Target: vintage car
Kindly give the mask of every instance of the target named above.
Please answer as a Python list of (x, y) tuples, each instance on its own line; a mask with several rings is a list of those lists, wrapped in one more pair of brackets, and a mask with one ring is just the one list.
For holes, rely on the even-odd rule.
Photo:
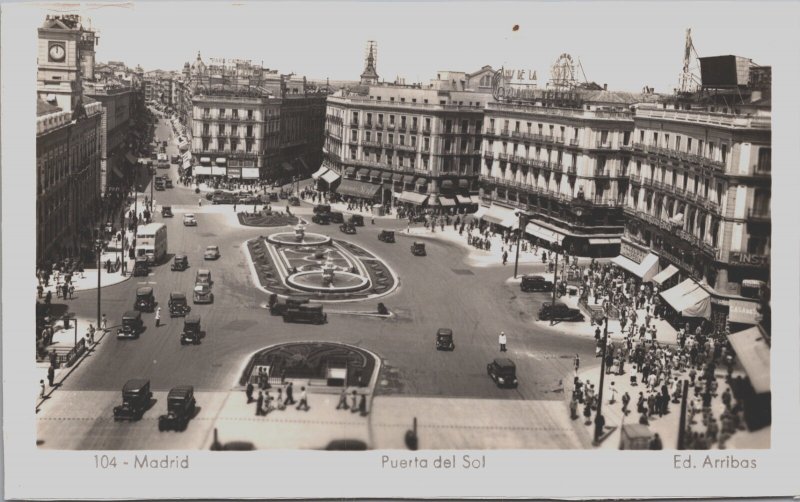
[(395, 241), (395, 232), (390, 230), (383, 230), (378, 234), (378, 239), (386, 243), (394, 243)]
[(221, 190), (216, 190), (213, 192), (208, 192), (205, 197), (207, 200), (211, 201), (215, 195), (221, 194), (225, 193)]
[(283, 315), (288, 308), (296, 307), (300, 305), (309, 303), (309, 298), (300, 296), (290, 296), (284, 299), (279, 298), (277, 294), (274, 293), (270, 295), (269, 302), (270, 315)]
[(214, 283), (211, 278), (211, 273), (209, 269), (199, 269), (196, 274), (195, 284), (205, 284), (210, 286)]
[(165, 185), (163, 180), (161, 179), (157, 179), (155, 180), (155, 184), (154, 186), (156, 191), (161, 191), (165, 190)]
[(138, 338), (143, 329), (143, 324), (141, 316), (141, 312), (134, 310), (128, 311), (123, 314), (120, 327), (117, 331), (117, 338), (119, 339)]
[(333, 223), (343, 223), (344, 221), (344, 217), (343, 213), (339, 212), (332, 211), (329, 213), (330, 221)]
[(507, 358), (497, 358), (487, 365), (487, 372), (490, 377), (495, 382), (498, 387), (509, 387), (513, 388), (517, 387), (518, 383), (516, 376), (516, 368), (514, 362)]
[(327, 204), (318, 204), (313, 207), (313, 214), (330, 213), (331, 211), (331, 206)]
[(122, 391), (122, 405), (114, 407), (113, 412), (115, 421), (124, 420), (140, 420), (150, 405), (152, 397), (152, 393), (150, 390), (150, 381), (146, 379), (130, 379), (124, 385)]
[(135, 259), (132, 275), (135, 277), (145, 277), (149, 275), (150, 271), (150, 266), (148, 260), (146, 256), (140, 256)]
[(314, 304), (308, 303), (292, 307), (288, 307), (283, 314), (283, 318), (284, 322), (304, 322), (316, 324), (325, 324), (328, 315), (323, 312), (323, 306), (320, 304)]
[(181, 317), (187, 315), (191, 309), (187, 301), (186, 295), (181, 292), (171, 292), (168, 303), (169, 312), (171, 317)]
[(176, 164), (180, 163), (181, 158), (179, 155), (175, 154), (172, 154), (170, 158), (171, 163)]
[(352, 215), (348, 215), (347, 221), (351, 223), (356, 226), (364, 226), (364, 219), (362, 215), (356, 214), (350, 214)]
[(172, 207), (170, 206), (162, 206), (161, 213), (162, 217), (173, 217)]
[(146, 286), (142, 287), (139, 287), (136, 292), (136, 298), (134, 304), (134, 310), (141, 312), (153, 312), (156, 304), (152, 287)]
[(411, 246), (411, 251), (413, 255), (418, 256), (426, 256), (426, 251), (425, 244), (420, 242), (415, 241)]
[(548, 292), (553, 290), (553, 283), (542, 276), (538, 275), (524, 275), (522, 277), (520, 287), (523, 292), (539, 291)]
[(355, 234), (356, 230), (355, 225), (350, 222), (344, 222), (346, 223), (342, 223), (339, 227), (340, 231), (346, 234)]
[(583, 321), (583, 315), (579, 309), (571, 308), (561, 302), (544, 302), (541, 306), (538, 312), (538, 316), (539, 320), (566, 321)]
[(312, 216), (312, 222), (318, 224), (322, 225), (326, 225), (330, 223), (330, 213), (317, 213)]
[(447, 350), (451, 351), (454, 350), (453, 333), (451, 329), (443, 328), (437, 329), (436, 338), (436, 350)]
[(196, 410), (196, 403), (193, 386), (185, 385), (172, 388), (167, 395), (167, 413), (159, 417), (158, 427), (160, 431), (172, 430), (181, 431), (186, 430), (189, 420), (193, 417)]
[(210, 245), (205, 248), (204, 254), (204, 260), (215, 260), (220, 258), (219, 246), (215, 245)]
[(213, 303), (214, 296), (212, 292), (209, 284), (203, 284), (199, 283), (195, 285), (193, 292), (193, 302), (196, 304), (206, 304)]
[(173, 259), (173, 262), (171, 266), (171, 271), (184, 271), (189, 267), (188, 258), (185, 254), (176, 254)]
[(288, 199), (289, 204), (292, 206), (300, 206), (300, 199), (296, 196), (290, 196)]
[(170, 178), (166, 178), (164, 181), (164, 184), (166, 188), (174, 188), (173, 182)]
[(200, 340), (205, 335), (201, 328), (201, 319), (199, 315), (191, 315), (184, 318), (184, 326), (180, 336), (181, 345), (190, 344), (200, 344)]
[(233, 204), (237, 202), (236, 198), (233, 194), (222, 192), (224, 193), (215, 194), (212, 198), (212, 204)]
[(183, 219), (183, 225), (186, 226), (197, 226), (197, 221), (195, 215), (192, 213), (185, 213)]

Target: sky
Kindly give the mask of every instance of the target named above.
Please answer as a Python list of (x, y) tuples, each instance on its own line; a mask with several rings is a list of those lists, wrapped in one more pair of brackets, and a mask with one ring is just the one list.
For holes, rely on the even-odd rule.
[(646, 85), (666, 93), (676, 87), (681, 70), (686, 29), (691, 27), (694, 44), (700, 56), (735, 54), (753, 59), (758, 64), (779, 67), (783, 58), (796, 58), (796, 49), (770, 36), (779, 30), (797, 28), (797, 3), (697, 2), (428, 2), (362, 2), (234, 2), (147, 2), (116, 4), (82, 4), (79, 9), (39, 5), (32, 20), (43, 19), (45, 13), (69, 11), (91, 18), (92, 26), (100, 32), (97, 61), (118, 60), (132, 66), (139, 64), (146, 69), (181, 70), (185, 61), (193, 62), (199, 50), (207, 64), (211, 57), (248, 59), (284, 73), (292, 72), (317, 79), (357, 80), (362, 70), (366, 40), (378, 41), (378, 74), (386, 81), (402, 76), (408, 82), (428, 82), (438, 70), (474, 71), (485, 65), (537, 71), (542, 87), (554, 61), (564, 52), (580, 61), (586, 78), (616, 90), (639, 91)]

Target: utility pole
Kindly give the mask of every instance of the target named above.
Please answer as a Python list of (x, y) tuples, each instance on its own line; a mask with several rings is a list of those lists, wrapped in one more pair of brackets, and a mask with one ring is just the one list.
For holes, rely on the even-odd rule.
[(601, 370), (598, 394), (598, 407), (595, 417), (594, 444), (597, 445), (603, 432), (605, 420), (602, 414), (603, 395), (605, 368), (606, 354), (608, 339), (608, 316), (605, 316), (605, 322), (604, 333), (602, 341), (601, 356)]

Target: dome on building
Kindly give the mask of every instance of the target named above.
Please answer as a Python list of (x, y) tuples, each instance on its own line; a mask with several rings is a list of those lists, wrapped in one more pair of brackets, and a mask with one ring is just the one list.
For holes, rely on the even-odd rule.
[(206, 70), (206, 66), (201, 58), (200, 52), (198, 50), (196, 61), (192, 64), (191, 69), (192, 73), (197, 74), (204, 74)]

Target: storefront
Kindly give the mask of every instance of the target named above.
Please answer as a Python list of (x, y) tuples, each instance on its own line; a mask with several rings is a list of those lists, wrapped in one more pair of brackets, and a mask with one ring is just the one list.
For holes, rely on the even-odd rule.
[(414, 206), (424, 206), (428, 200), (429, 197), (428, 194), (422, 194), (410, 191), (403, 191), (397, 198), (398, 203), (408, 204)]
[(367, 200), (371, 202), (376, 200), (378, 198), (380, 186), (373, 184), (354, 180), (344, 179), (339, 184), (335, 191), (342, 196)]
[(626, 242), (621, 242), (620, 255), (612, 258), (611, 262), (629, 272), (644, 282), (651, 281), (658, 271), (658, 256), (654, 254), (636, 247)]
[(525, 229), (525, 233), (539, 240), (539, 245), (546, 246), (556, 244), (561, 245), (564, 238), (564, 235), (542, 226), (535, 223), (528, 223)]
[(441, 214), (454, 214), (456, 211), (457, 203), (455, 198), (442, 195), (438, 195), (436, 198), (438, 207)]

